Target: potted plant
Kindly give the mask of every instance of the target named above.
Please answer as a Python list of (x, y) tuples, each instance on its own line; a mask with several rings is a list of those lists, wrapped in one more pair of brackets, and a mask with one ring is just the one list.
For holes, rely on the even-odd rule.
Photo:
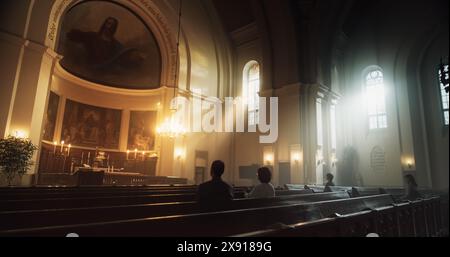
[(27, 172), (29, 168), (33, 163), (31, 159), (34, 153), (37, 148), (30, 140), (11, 136), (0, 140), (0, 170), (5, 176), (9, 187), (17, 174), (21, 177)]

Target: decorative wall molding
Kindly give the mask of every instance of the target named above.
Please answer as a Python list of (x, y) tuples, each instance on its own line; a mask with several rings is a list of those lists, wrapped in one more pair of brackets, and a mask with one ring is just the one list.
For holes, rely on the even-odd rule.
[(75, 5), (77, 3), (81, 1), (79, 0), (55, 0), (55, 2), (50, 13), (49, 23), (48, 23), (46, 36), (45, 41), (45, 45), (49, 47), (50, 48), (55, 50), (57, 42), (57, 39), (60, 28), (61, 19), (64, 14), (69, 8), (71, 5)]
[(135, 90), (137, 89), (126, 89), (106, 86), (101, 84), (96, 83), (85, 80), (74, 75), (65, 70), (58, 61), (56, 65), (54, 75), (62, 79), (70, 82), (77, 85), (91, 90), (96, 91), (113, 94), (131, 96), (150, 96), (161, 95), (163, 90), (168, 87), (163, 86), (159, 88), (155, 89)]

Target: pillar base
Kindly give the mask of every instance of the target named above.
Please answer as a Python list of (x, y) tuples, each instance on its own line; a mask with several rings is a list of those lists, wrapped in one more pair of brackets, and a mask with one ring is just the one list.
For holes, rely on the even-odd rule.
[[(35, 174), (26, 174), (21, 177), (17, 176), (12, 180), (11, 187), (30, 187), (35, 186)], [(6, 179), (4, 175), (2, 173), (0, 176), (0, 187), (8, 187), (8, 184)]]

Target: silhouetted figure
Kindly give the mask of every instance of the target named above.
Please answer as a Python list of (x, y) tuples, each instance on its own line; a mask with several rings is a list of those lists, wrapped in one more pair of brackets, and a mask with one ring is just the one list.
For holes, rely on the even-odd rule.
[(404, 177), (406, 184), (406, 195), (402, 198), (405, 200), (413, 201), (418, 199), (423, 197), (421, 195), (418, 191), (418, 186), (416, 182), (414, 177), (411, 175), (409, 174)]
[(332, 192), (331, 187), (335, 186), (335, 184), (333, 182), (334, 176), (330, 173), (329, 172), (326, 176), (327, 180), (327, 182), (324, 189), (324, 192)]
[(357, 188), (353, 187), (352, 186), (350, 193), (351, 197), (360, 197), (361, 195)]
[(203, 205), (209, 207), (218, 207), (231, 202), (233, 198), (233, 188), (228, 184), (221, 179), (221, 177), (224, 172), (225, 166), (223, 162), (219, 160), (217, 160), (212, 163), (211, 168), (211, 180), (202, 184), (198, 188), (198, 202)]
[(266, 167), (260, 167), (257, 172), (258, 178), (261, 183), (259, 185), (255, 186), (253, 190), (249, 193), (248, 197), (251, 198), (263, 198), (274, 197), (275, 195), (275, 190), (273, 186), (270, 182), (272, 176), (270, 170)]

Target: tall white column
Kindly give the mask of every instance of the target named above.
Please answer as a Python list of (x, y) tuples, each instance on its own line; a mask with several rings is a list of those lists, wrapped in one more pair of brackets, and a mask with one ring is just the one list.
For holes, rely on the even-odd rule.
[[(17, 131), (24, 133), (35, 145), (39, 146), (41, 142), (43, 121), (50, 89), (51, 78), (56, 60), (56, 54), (52, 51), (41, 45), (29, 41), (25, 41), (22, 47), (22, 52), (15, 79), (12, 96), (10, 102), (8, 123), (5, 130), (5, 134), (10, 134), (14, 135)], [(38, 163), (39, 149), (33, 157), (34, 164), (23, 178), (22, 185), (29, 185), (34, 183), (33, 178), (37, 171)]]

